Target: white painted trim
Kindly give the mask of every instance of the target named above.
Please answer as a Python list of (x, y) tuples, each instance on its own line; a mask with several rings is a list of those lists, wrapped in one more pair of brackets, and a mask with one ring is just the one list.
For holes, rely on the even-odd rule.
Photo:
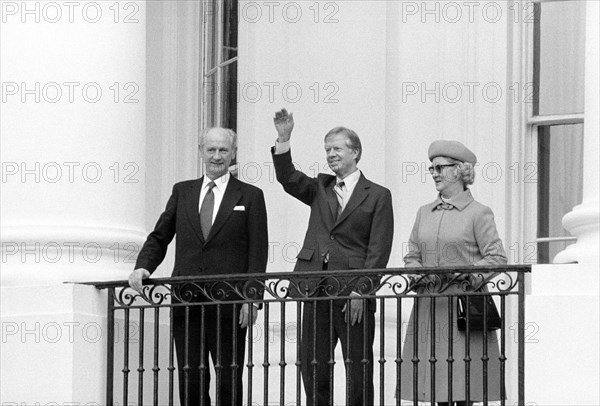
[(30, 225), (2, 225), (2, 242), (23, 242), (28, 244), (35, 243), (43, 244), (51, 242), (56, 243), (76, 241), (81, 247), (88, 242), (96, 243), (103, 247), (107, 247), (114, 246), (115, 243), (126, 243), (130, 242), (138, 244), (141, 247), (146, 238), (146, 231), (139, 229), (130, 229), (113, 227), (95, 226), (82, 226), (58, 224), (52, 225), (41, 225), (34, 224)]
[(529, 118), (528, 123), (529, 125), (538, 126), (563, 125), (580, 124), (584, 123), (584, 113), (574, 113), (572, 114), (546, 115), (540, 115)]
[(536, 243), (553, 242), (572, 241), (576, 241), (577, 239), (576, 237), (570, 236), (563, 236), (559, 237), (540, 237), (535, 239)]
[[(511, 263), (523, 263), (525, 259), (527, 242), (533, 242), (536, 236), (536, 218), (532, 218), (529, 214), (537, 212), (537, 193), (536, 184), (525, 183), (522, 175), (515, 180), (507, 181), (506, 186), (506, 209), (507, 218), (505, 235), (507, 236), (506, 249)], [(524, 170), (524, 166), (529, 162), (537, 162), (537, 149), (534, 137), (534, 127), (528, 123), (532, 116), (533, 105), (519, 99), (517, 103), (509, 99), (507, 109), (507, 166), (510, 167), (516, 163), (520, 169), (521, 175)], [(518, 24), (510, 20), (507, 23), (507, 32), (509, 44), (507, 82), (511, 86), (515, 85), (521, 88), (525, 84), (532, 82), (533, 63), (532, 52), (533, 24), (522, 21)]]

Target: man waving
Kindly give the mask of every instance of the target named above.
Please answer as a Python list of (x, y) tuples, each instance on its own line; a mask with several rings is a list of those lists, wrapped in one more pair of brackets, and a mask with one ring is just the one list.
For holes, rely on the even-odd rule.
[[(389, 190), (366, 179), (357, 166), (362, 154), (362, 146), (359, 138), (355, 132), (345, 127), (335, 127), (324, 136), (324, 143), (327, 161), (335, 175), (319, 174), (317, 178), (312, 178), (294, 168), (290, 150), (290, 140), (294, 124), (293, 116), (283, 109), (275, 114), (274, 122), (278, 137), (272, 152), (277, 179), (283, 186), (286, 192), (311, 207), (309, 223), (302, 249), (298, 255), (294, 271), (307, 271), (385, 268), (391, 252), (393, 232), (393, 215), (391, 194)], [(359, 280), (338, 294), (356, 296), (347, 307), (347, 300), (336, 300), (331, 307), (329, 301), (306, 302), (303, 311), (302, 334), (302, 372), (308, 405), (331, 405), (333, 381), (329, 363), (338, 340), (342, 344), (343, 357), (352, 361), (346, 368), (346, 373), (350, 379), (350, 405), (373, 405), (373, 345), (375, 326), (375, 300), (360, 299), (361, 287), (373, 284), (372, 280)], [(323, 297), (335, 286), (330, 281), (322, 280), (316, 294)], [(364, 358), (369, 361), (364, 369)], [(330, 318), (333, 324), (330, 330)]]

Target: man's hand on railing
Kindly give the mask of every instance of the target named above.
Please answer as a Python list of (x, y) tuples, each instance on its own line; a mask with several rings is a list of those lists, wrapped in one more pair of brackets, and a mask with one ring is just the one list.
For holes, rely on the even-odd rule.
[[(350, 312), (346, 312), (347, 308), (347, 302), (341, 311), (346, 313), (346, 323), (348, 323), (350, 318), (351, 325), (355, 325), (356, 322), (361, 323), (363, 314), (363, 310), (364, 300), (362, 299), (350, 299)], [(351, 296), (361, 296), (355, 292), (351, 292)]]
[[(253, 326), (256, 320), (258, 311), (256, 307), (245, 302), (240, 310), (239, 321), (241, 328), (246, 328), (249, 326)], [(250, 307), (251, 311), (248, 311)]]
[(477, 274), (469, 274), (468, 276), (470, 284), (475, 288), (477, 288), (481, 286), (485, 280), (486, 278), (490, 276), (490, 273), (479, 273)]
[(150, 272), (147, 270), (143, 268), (140, 268), (136, 269), (130, 274), (129, 279), (129, 285), (135, 290), (139, 292), (142, 290), (143, 285), (142, 281), (150, 276)]

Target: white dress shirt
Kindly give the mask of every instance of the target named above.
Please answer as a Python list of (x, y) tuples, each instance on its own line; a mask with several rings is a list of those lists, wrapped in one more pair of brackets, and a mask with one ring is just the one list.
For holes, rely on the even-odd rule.
[(357, 170), (352, 173), (348, 175), (343, 179), (336, 177), (336, 184), (337, 184), (343, 181), (344, 183), (344, 200), (343, 202), (342, 211), (344, 210), (357, 184), (361, 174), (360, 170)]
[[(214, 206), (212, 219), (212, 223), (214, 223), (216, 217), (226, 189), (231, 175), (228, 171), (226, 174), (214, 180), (215, 186), (212, 190), (214, 195)], [(200, 194), (198, 212), (200, 212), (200, 208), (208, 190), (208, 185), (211, 181), (206, 174), (203, 178), (203, 182)]]

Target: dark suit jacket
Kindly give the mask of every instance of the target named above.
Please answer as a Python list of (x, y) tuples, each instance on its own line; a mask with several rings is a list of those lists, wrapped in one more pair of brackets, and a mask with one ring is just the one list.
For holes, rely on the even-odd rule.
[[(334, 175), (319, 174), (317, 178), (311, 178), (294, 168), (290, 152), (277, 155), (272, 150), (277, 179), (283, 186), (285, 191), (311, 207), (309, 223), (302, 249), (298, 255), (294, 271), (315, 271), (322, 270), (324, 257), (329, 253), (328, 270), (365, 269), (385, 268), (391, 252), (393, 233), (393, 214), (391, 194), (389, 190), (366, 179), (362, 174), (344, 210), (336, 221), (337, 198), (333, 189), (337, 180)], [(360, 280), (355, 288), (360, 293), (360, 284), (370, 281)]]
[(172, 276), (182, 276), (212, 274), (257, 273), (266, 271), (268, 253), (267, 217), (263, 193), (259, 188), (242, 182), (232, 176), (229, 181), (213, 225), (205, 241), (201, 230), (199, 211), (199, 199), (203, 178), (175, 184), (170, 198), (154, 229), (149, 235), (137, 258), (136, 268), (144, 268), (153, 273), (164, 258), (169, 244), (177, 233), (175, 263)]

